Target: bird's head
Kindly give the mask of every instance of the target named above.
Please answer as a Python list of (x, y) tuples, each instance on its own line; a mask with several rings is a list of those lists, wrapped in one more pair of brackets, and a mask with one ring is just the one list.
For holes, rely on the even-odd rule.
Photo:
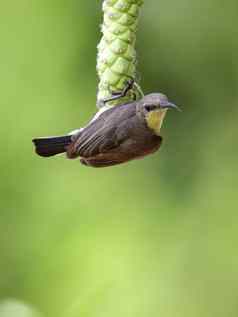
[(179, 110), (179, 108), (174, 104), (169, 101), (166, 95), (159, 93), (153, 93), (145, 96), (140, 100), (139, 105), (139, 110), (145, 118), (148, 127), (154, 131), (154, 133), (159, 134), (161, 126), (162, 126), (163, 120), (168, 109), (175, 109)]

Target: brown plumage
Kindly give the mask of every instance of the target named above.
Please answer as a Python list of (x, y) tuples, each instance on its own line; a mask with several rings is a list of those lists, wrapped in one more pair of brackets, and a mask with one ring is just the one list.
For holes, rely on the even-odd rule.
[(136, 109), (136, 104), (125, 104), (108, 110), (101, 114), (98, 119), (97, 119), (87, 126), (84, 130), (74, 137), (75, 139), (67, 148), (67, 155), (69, 158), (82, 157), (81, 162), (86, 165), (101, 167), (113, 165), (128, 161), (134, 158), (142, 157), (157, 150), (161, 143), (161, 137), (152, 134), (147, 128), (145, 120), (139, 120)]
[(103, 167), (110, 166), (126, 162), (135, 159), (141, 158), (158, 150), (162, 142), (162, 138), (158, 133), (159, 129), (158, 126), (154, 127), (153, 125), (156, 121), (156, 125), (161, 124), (166, 108), (174, 107), (174, 105), (168, 102), (167, 97), (161, 94), (150, 94), (140, 100), (107, 109), (94, 119), (84, 128), (73, 134), (61, 137), (43, 138), (39, 138), (32, 140), (36, 147), (36, 153), (42, 156), (52, 156), (64, 152), (70, 160), (79, 157), (82, 164), (95, 167)]

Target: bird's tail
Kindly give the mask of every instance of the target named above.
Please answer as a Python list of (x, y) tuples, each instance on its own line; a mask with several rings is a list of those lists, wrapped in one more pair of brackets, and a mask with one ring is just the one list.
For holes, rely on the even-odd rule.
[(63, 153), (65, 152), (67, 147), (71, 142), (72, 140), (70, 135), (65, 135), (67, 136), (51, 137), (41, 138), (37, 138), (32, 140), (35, 146), (35, 150), (37, 154), (44, 157), (48, 157), (53, 156), (57, 154)]

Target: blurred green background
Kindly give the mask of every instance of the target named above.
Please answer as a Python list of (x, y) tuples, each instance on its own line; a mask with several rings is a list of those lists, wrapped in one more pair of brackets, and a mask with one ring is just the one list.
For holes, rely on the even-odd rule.
[(101, 1), (59, 0), (13, 0), (0, 4), (1, 114), (0, 134), (2, 147), (0, 161), (1, 178), (0, 227), (0, 317), (9, 317), (41, 316), (74, 317), (107, 317), (136, 316), (191, 317), (238, 316), (238, 256), (237, 252), (238, 234), (237, 194), (238, 189), (237, 164), (238, 73), (237, 0), (223, 1), (213, 0), (145, 1), (140, 22), (137, 43), (141, 84), (145, 92), (162, 91), (184, 109), (182, 113), (168, 112), (162, 132), (165, 141), (159, 153), (125, 165), (104, 169), (84, 168), (79, 162), (66, 160), (62, 157), (43, 159), (35, 155), (31, 141), (32, 137), (62, 134), (85, 124), (95, 111), (97, 79), (95, 70), (96, 62), (96, 46), (100, 39)]

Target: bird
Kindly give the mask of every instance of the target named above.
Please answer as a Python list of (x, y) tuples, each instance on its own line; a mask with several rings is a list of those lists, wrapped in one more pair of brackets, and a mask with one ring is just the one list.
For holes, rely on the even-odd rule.
[[(142, 158), (157, 151), (160, 147), (162, 142), (162, 138), (160, 134), (161, 127), (167, 110), (172, 108), (180, 110), (176, 105), (168, 100), (167, 96), (161, 93), (150, 93), (137, 100), (121, 104), (117, 106), (112, 106), (98, 112), (92, 120), (84, 127), (63, 136), (36, 138), (32, 140), (35, 146), (35, 150), (37, 154), (43, 157), (49, 157), (66, 152), (67, 158), (71, 159), (80, 158), (80, 162), (84, 165), (94, 167), (107, 167)], [(123, 97), (131, 88), (133, 83), (129, 82), (123, 91), (118, 93), (114, 92), (110, 98), (103, 100), (104, 104), (110, 101)]]

